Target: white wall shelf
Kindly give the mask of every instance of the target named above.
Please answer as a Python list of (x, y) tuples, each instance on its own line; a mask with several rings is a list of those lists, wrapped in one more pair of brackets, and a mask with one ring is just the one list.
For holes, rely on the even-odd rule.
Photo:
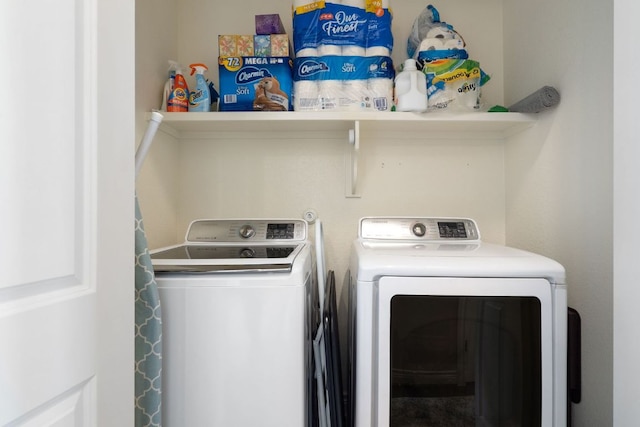
[(387, 112), (379, 113), (323, 112), (219, 112), (197, 113), (172, 113), (162, 112), (163, 118), (161, 129), (178, 139), (210, 138), (215, 139), (232, 139), (234, 134), (239, 135), (255, 134), (262, 138), (268, 133), (275, 137), (285, 134), (316, 133), (337, 132), (343, 134), (347, 143), (347, 153), (345, 177), (345, 197), (359, 197), (357, 190), (359, 149), (361, 140), (390, 134), (397, 138), (419, 135), (424, 139), (445, 137), (470, 140), (487, 139), (501, 140), (529, 128), (536, 122), (535, 116), (518, 113), (497, 113), (475, 112), (460, 114), (440, 112), (432, 113)]
[(393, 132), (398, 134), (419, 132), (426, 138), (430, 135), (446, 135), (461, 139), (502, 139), (520, 132), (530, 127), (536, 122), (535, 115), (516, 113), (493, 113), (481, 112), (459, 113), (417, 113), (399, 112), (363, 113), (341, 112), (221, 112), (199, 113), (172, 113), (162, 112), (164, 117), (161, 129), (179, 139), (200, 138), (206, 135), (215, 138), (216, 135), (240, 132), (246, 133), (287, 132), (347, 131), (354, 128), (354, 123), (359, 122), (361, 132), (366, 135), (382, 132)]

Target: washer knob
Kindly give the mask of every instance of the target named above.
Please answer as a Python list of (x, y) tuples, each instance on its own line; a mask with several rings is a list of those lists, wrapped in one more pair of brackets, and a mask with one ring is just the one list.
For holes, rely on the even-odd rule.
[(255, 234), (255, 229), (250, 225), (247, 224), (242, 226), (239, 230), (239, 234), (242, 238), (247, 239), (253, 237)]
[(255, 256), (255, 252), (253, 249), (249, 248), (245, 248), (241, 250), (240, 255), (243, 258), (254, 258)]
[(426, 226), (422, 223), (417, 223), (412, 226), (412, 231), (415, 236), (420, 237), (424, 237), (426, 233)]

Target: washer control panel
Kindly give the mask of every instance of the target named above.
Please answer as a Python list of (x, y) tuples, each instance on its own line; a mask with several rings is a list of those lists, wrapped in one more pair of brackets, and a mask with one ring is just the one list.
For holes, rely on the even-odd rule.
[(300, 219), (208, 219), (193, 221), (187, 229), (186, 242), (210, 242), (229, 243), (252, 242), (280, 242), (303, 241), (307, 239), (307, 222)]
[(360, 220), (359, 237), (365, 239), (398, 240), (443, 241), (475, 241), (480, 240), (479, 230), (474, 220), (467, 218), (398, 217), (367, 217)]

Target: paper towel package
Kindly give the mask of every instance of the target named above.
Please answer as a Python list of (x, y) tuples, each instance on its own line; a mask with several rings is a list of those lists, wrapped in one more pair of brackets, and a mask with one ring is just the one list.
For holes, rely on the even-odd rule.
[(242, 57), (221, 57), (219, 59), (219, 78), (220, 88), (219, 111), (287, 111), (292, 110), (292, 61), (290, 57), (258, 57), (254, 56)]
[(478, 61), (466, 59), (443, 59), (424, 63), (423, 70), (427, 78), (427, 86), (428, 106), (429, 110), (476, 110), (480, 108), (480, 87), (489, 79), (481, 70)]
[(428, 5), (414, 21), (407, 43), (407, 52), (410, 58), (414, 58), (421, 67), (427, 78), (427, 89), (428, 111), (441, 110), (458, 110), (462, 111), (477, 110), (481, 108), (481, 87), (490, 79), (488, 75), (482, 71), (478, 62), (470, 59), (466, 47), (466, 42), (450, 23), (440, 22), (440, 14), (434, 6)]
[(293, 78), (294, 82), (293, 97), (295, 111), (391, 111), (393, 96), (393, 86), (394, 70), (391, 58), (383, 56), (371, 57), (349, 56), (325, 56), (323, 57), (301, 57), (294, 60)]

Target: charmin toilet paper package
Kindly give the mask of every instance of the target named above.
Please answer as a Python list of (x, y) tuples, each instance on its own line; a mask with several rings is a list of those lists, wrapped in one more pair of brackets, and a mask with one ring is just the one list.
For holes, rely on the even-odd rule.
[(379, 56), (374, 57), (346, 56), (326, 56), (324, 57), (303, 57), (294, 59), (293, 77), (294, 83), (293, 95), (295, 111), (391, 111), (393, 96), (393, 86), (394, 70), (391, 58)]
[(219, 57), (220, 98), (219, 103), (219, 111), (287, 111), (292, 110), (292, 60), (288, 57), (251, 57)]

